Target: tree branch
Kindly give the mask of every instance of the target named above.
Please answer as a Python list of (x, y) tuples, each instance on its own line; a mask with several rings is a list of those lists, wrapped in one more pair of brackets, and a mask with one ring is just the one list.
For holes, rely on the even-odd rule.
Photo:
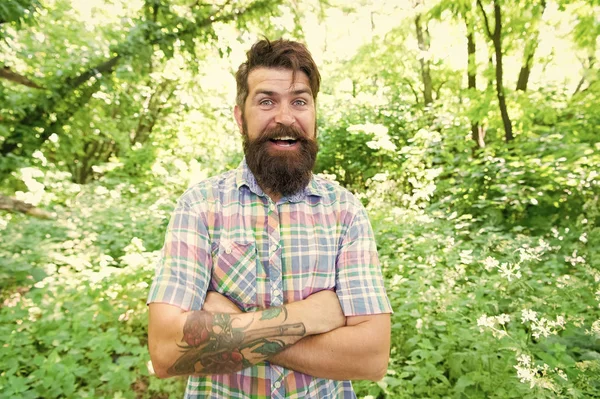
[(439, 86), (435, 90), (436, 95), (436, 99), (440, 100), (440, 94), (441, 88), (442, 88), (444, 84), (448, 82), (448, 80), (443, 80), (445, 81), (440, 82)]
[(26, 77), (17, 73), (12, 71), (9, 67), (3, 66), (0, 70), (0, 78), (1, 78), (29, 87), (39, 89), (44, 89), (40, 86)]
[(70, 86), (71, 90), (72, 89), (76, 88), (98, 74), (108, 73), (112, 73), (113, 69), (117, 64), (121, 57), (122, 56), (118, 54), (110, 59), (94, 67), (90, 68), (81, 74), (75, 77), (69, 78), (65, 80), (65, 86)]
[(405, 78), (403, 78), (402, 81), (403, 81), (408, 85), (412, 92), (415, 98), (416, 102), (416, 104), (420, 104), (419, 96), (418, 92), (417, 92), (409, 79)]
[[(57, 126), (61, 123), (65, 123), (66, 119), (57, 120), (51, 123), (47, 120), (49, 115), (55, 112), (56, 104), (63, 103), (65, 99), (73, 96), (76, 89), (94, 77), (112, 73), (115, 67), (123, 57), (130, 55), (126, 49), (121, 49), (111, 58), (94, 67), (88, 69), (79, 75), (66, 78), (58, 89), (51, 93), (50, 97), (35, 106), (17, 122), (17, 129), (0, 144), (0, 157), (16, 151), (21, 155), (28, 155), (35, 146), (41, 145), (50, 135), (51, 127)], [(279, 3), (271, 0), (257, 0), (243, 9), (233, 10), (229, 13), (223, 12), (233, 1), (228, 0), (221, 5), (209, 16), (198, 18), (197, 22), (175, 32), (171, 32), (152, 41), (147, 41), (141, 45), (156, 45), (162, 40), (169, 40), (173, 42), (183, 36), (192, 34), (207, 27), (216, 22), (228, 22), (265, 7), (272, 7), (273, 3)], [(87, 89), (85, 95), (78, 95), (76, 100), (79, 106), (83, 106), (92, 94)], [(43, 133), (38, 136), (29, 135), (31, 127), (41, 128)], [(68, 117), (72, 116), (74, 109), (62, 114)]]
[(489, 24), (488, 17), (485, 11), (481, 2), (481, 0), (477, 0), (477, 3), (483, 16), (484, 20), (484, 25), (487, 33), (490, 39), (492, 38), (494, 34), (491, 32)]
[(32, 205), (16, 199), (5, 196), (0, 194), (0, 210), (8, 211), (15, 213), (22, 213), (27, 214), (34, 217), (42, 219), (52, 219), (55, 217), (48, 212), (36, 207)]

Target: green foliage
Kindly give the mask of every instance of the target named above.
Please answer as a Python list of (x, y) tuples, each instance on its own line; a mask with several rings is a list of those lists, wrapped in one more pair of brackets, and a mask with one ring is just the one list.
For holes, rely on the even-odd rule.
[[(600, 382), (590, 371), (596, 368), (600, 347), (600, 336), (585, 332), (599, 318), (596, 295), (598, 271), (586, 260), (594, 247), (579, 239), (586, 229), (586, 224), (578, 224), (576, 229), (553, 229), (540, 237), (522, 234), (520, 229), (507, 230), (495, 224), (478, 222), (472, 215), (448, 211), (421, 212), (396, 208), (380, 209), (372, 211), (382, 264), (387, 277), (389, 295), (394, 308), (392, 331), (392, 357), (388, 375), (377, 385), (360, 384), (361, 393), (395, 398), (424, 397), (432, 398), (454, 396), (511, 398), (533, 397), (586, 397), (597, 390)], [(524, 368), (519, 356), (524, 354), (532, 358), (531, 366), (550, 367), (546, 373), (537, 373), (534, 390), (520, 382), (515, 373), (515, 366)], [(535, 311), (537, 323), (554, 325), (536, 337), (536, 328), (541, 325), (530, 321), (522, 322), (523, 312), (528, 309)], [(507, 321), (500, 323), (501, 315), (507, 315)], [(565, 373), (566, 381), (559, 375), (557, 369)], [(553, 320), (563, 320), (555, 326)]]
[(144, 301), (157, 252), (142, 252), (137, 248), (130, 248), (123, 260), (124, 267), (120, 269), (106, 266), (99, 271), (83, 270), (78, 271), (62, 266), (51, 276), (38, 283), (25, 295), (16, 293), (6, 300), (0, 312), (0, 332), (6, 338), (0, 352), (3, 362), (3, 370), (0, 376), (0, 390), (9, 397), (36, 398), (77, 398), (86, 397), (109, 398), (117, 397), (130, 398), (154, 397), (158, 392), (182, 396), (184, 384), (181, 380), (159, 381), (149, 377), (146, 365), (149, 360), (146, 344), (147, 309)]
[(20, 33), (10, 45), (0, 42), (0, 49), (8, 54), (2, 62), (19, 71), (21, 77), (34, 76), (39, 83), (35, 92), (20, 85), (11, 85), (0, 79), (0, 96), (11, 105), (0, 110), (0, 180), (12, 185), (11, 173), (21, 165), (16, 159), (29, 158), (35, 151), (60, 142), (68, 151), (56, 151), (49, 159), (62, 167), (68, 164), (74, 182), (85, 183), (93, 178), (93, 168), (115, 156), (124, 156), (137, 144), (148, 142), (155, 126), (159, 124), (161, 115), (175, 105), (183, 105), (184, 99), (172, 97), (176, 89), (172, 72), (164, 74), (167, 68), (184, 70), (187, 76), (194, 75), (206, 55), (221, 52), (215, 27), (233, 23), (241, 30), (258, 18), (276, 13), (278, 2), (257, 0), (253, 2), (237, 1), (212, 4), (164, 1), (146, 1), (140, 9), (124, 1), (111, 1), (107, 8), (91, 6), (87, 17), (85, 7), (74, 8), (70, 0), (56, 0), (50, 3), (47, 13), (39, 18), (35, 28)]
[(3, 292), (8, 288), (21, 285), (30, 285), (45, 277), (44, 266), (49, 252), (55, 243), (59, 243), (67, 238), (64, 229), (58, 229), (51, 221), (29, 221), (27, 216), (15, 215), (7, 216), (2, 219), (2, 223), (6, 224), (2, 232), (3, 244), (0, 248), (0, 256), (2, 260), (2, 267), (0, 271), (0, 288)]
[(4, 39), (6, 35), (5, 24), (14, 26), (17, 29), (21, 28), (24, 23), (30, 23), (33, 18), (33, 14), (41, 7), (39, 0), (10, 0), (1, 4), (0, 5), (0, 39)]
[[(598, 1), (560, 0), (557, 9), (542, 11), (542, 2), (501, 2), (504, 18), (503, 41), (506, 58), (522, 61), (524, 48), (571, 20), (564, 38), (582, 63), (579, 77), (570, 72), (547, 82), (559, 58), (567, 58), (559, 47), (532, 59), (532, 81), (527, 91), (511, 91), (518, 74), (507, 64), (505, 88), (516, 139), (506, 146), (494, 85), (495, 76), (481, 16), (471, 1), (441, 1), (410, 7), (393, 6), (381, 10), (376, 2), (361, 2), (371, 13), (371, 35), (353, 56), (330, 57), (340, 46), (326, 42), (321, 71), (324, 78), (318, 106), (320, 152), (316, 169), (356, 192), (370, 212), (393, 310), (391, 363), (386, 377), (378, 383), (354, 382), (359, 398), (596, 398), (600, 389), (600, 213), (599, 74), (597, 65)], [(183, 380), (163, 381), (149, 375), (146, 335), (147, 313), (144, 301), (169, 215), (177, 197), (192, 183), (238, 165), (241, 158), (238, 130), (231, 116), (232, 71), (258, 31), (275, 36), (311, 36), (311, 12), (324, 19), (364, 13), (362, 8), (266, 1), (224, 1), (211, 4), (156, 0), (139, 3), (113, 0), (86, 8), (75, 8), (70, 0), (34, 1), (19, 0), (0, 3), (0, 63), (37, 84), (39, 89), (0, 77), (0, 147), (7, 151), (0, 156), (2, 192), (52, 212), (56, 218), (43, 221), (19, 214), (0, 214), (0, 333), (6, 340), (0, 348), (0, 393), (10, 397), (182, 397)], [(466, 38), (441, 38), (458, 27), (459, 36), (472, 31), (478, 47), (475, 59), (476, 89), (466, 89)], [(435, 101), (425, 108), (420, 60), (429, 61)], [(431, 49), (418, 50), (414, 23), (418, 13), (430, 31)], [(471, 138), (471, 125), (479, 126), (485, 146), (479, 149)], [(387, 14), (398, 17), (387, 29), (379, 28)], [(442, 50), (452, 47), (463, 66)], [(271, 309), (263, 317), (278, 317), (281, 309)], [(276, 349), (264, 345), (259, 350), (268, 354)]]

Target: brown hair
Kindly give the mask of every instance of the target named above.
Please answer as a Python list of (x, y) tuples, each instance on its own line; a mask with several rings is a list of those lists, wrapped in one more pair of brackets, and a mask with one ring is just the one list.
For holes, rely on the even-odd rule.
[(293, 41), (281, 39), (270, 41), (266, 38), (255, 43), (247, 53), (247, 61), (241, 64), (236, 74), (237, 90), (236, 102), (243, 114), (244, 109), (244, 105), (249, 93), (248, 81), (248, 77), (251, 71), (257, 68), (263, 67), (268, 68), (291, 69), (293, 73), (291, 82), (295, 81), (297, 71), (302, 71), (307, 75), (312, 93), (315, 102), (320, 86), (320, 75), (317, 67), (310, 53), (304, 44)]

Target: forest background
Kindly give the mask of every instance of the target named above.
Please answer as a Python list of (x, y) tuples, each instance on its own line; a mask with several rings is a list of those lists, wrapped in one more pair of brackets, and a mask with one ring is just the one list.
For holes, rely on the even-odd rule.
[(232, 117), (235, 89), (233, 74), (250, 45), (261, 35), (305, 40), (320, 67), (324, 82), (318, 103), (320, 153), (316, 170), (356, 193), (368, 209), (376, 236), (389, 295), (394, 308), (389, 373), (378, 383), (354, 382), (359, 398), (600, 398), (600, 145), (599, 0), (359, 0), (355, 1), (217, 0), (207, 3), (189, 0), (1, 0), (0, 9), (0, 397), (46, 397), (165, 398), (182, 396), (184, 380), (158, 380), (148, 372), (146, 296), (169, 216), (179, 195), (192, 183), (236, 166), (242, 158), (240, 138)]

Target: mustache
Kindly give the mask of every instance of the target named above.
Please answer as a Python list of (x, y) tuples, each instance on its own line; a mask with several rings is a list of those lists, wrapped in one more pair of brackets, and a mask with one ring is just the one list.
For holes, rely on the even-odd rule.
[(307, 138), (301, 131), (292, 125), (290, 126), (283, 125), (279, 125), (275, 127), (264, 131), (261, 136), (257, 138), (255, 142), (261, 144), (276, 138), (279, 137), (286, 136), (300, 142), (307, 142), (312, 140)]

